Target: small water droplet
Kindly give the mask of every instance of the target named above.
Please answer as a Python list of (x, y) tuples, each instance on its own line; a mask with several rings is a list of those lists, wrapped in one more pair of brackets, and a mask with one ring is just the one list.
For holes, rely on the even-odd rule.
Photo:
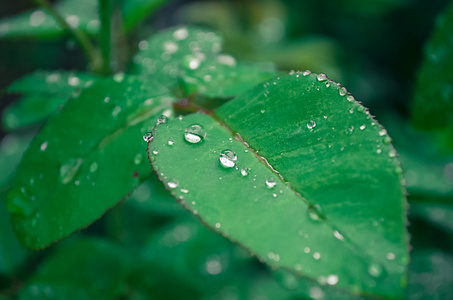
[(347, 89), (345, 87), (341, 87), (340, 89), (339, 87), (339, 95), (342, 96), (346, 96), (347, 94)]
[(157, 119), (157, 123), (156, 123), (157, 125), (164, 124), (168, 122), (168, 117), (164, 115), (162, 115)]
[(45, 151), (46, 150), (48, 146), (48, 142), (46, 142), (48, 141), (44, 142), (40, 145), (40, 149), (41, 151)]
[(347, 98), (347, 99), (349, 102), (353, 102), (355, 99), (352, 95), (348, 95)]
[(312, 72), (309, 70), (305, 70), (302, 74), (303, 76), (307, 76), (311, 74)]
[(80, 167), (83, 161), (83, 159), (70, 159), (60, 167), (60, 171), (61, 183), (66, 184), (72, 180), (76, 174)]
[(188, 29), (185, 27), (178, 29), (174, 31), (173, 36), (174, 39), (177, 40), (183, 40), (187, 38), (188, 36)]
[(141, 153), (137, 153), (134, 158), (134, 163), (138, 165), (139, 164), (142, 162), (142, 155)]
[(396, 157), (396, 151), (393, 149), (389, 151), (389, 157), (393, 158)]
[(374, 264), (369, 265), (368, 269), (368, 273), (372, 276), (374, 277), (378, 277), (383, 274), (383, 270), (382, 266), (376, 263), (372, 263)]
[(240, 169), (242, 170), (240, 171), (242, 176), (244, 177), (248, 175), (248, 172), (251, 170), (248, 168), (242, 168), (244, 169)]
[(317, 80), (321, 82), (328, 80), (328, 76), (327, 78), (326, 74), (322, 73), (317, 76)]
[(335, 237), (336, 238), (340, 240), (343, 240), (344, 239), (343, 235), (336, 230), (337, 231), (333, 231), (335, 232), (333, 233)]
[(388, 136), (385, 136), (383, 140), (384, 143), (387, 144), (391, 144), (389, 143), (393, 140)]
[(384, 129), (382, 129), (379, 131), (379, 135), (382, 136), (386, 135), (387, 133), (388, 132)]
[(112, 116), (114, 117), (119, 116), (117, 115), (121, 112), (122, 108), (119, 106), (115, 106), (113, 110), (112, 111)]
[(266, 180), (266, 184), (268, 188), (274, 188), (276, 186), (277, 182), (275, 178), (273, 177), (271, 177)]
[(189, 193), (189, 190), (187, 189), (180, 189), (181, 192), (185, 194)]
[(225, 149), (227, 150), (224, 150), (220, 153), (219, 160), (222, 166), (226, 168), (231, 168), (235, 166), (235, 162), (237, 161), (237, 155), (231, 150)]
[(179, 183), (176, 179), (173, 179), (169, 181), (167, 185), (168, 185), (168, 187), (172, 189), (177, 187)]
[(362, 125), (358, 128), (360, 128), (360, 130), (364, 130), (366, 127), (366, 125)]
[(324, 293), (322, 289), (318, 287), (311, 287), (309, 291), (309, 296), (314, 299), (318, 300), (319, 299), (323, 299), (324, 297)]
[(98, 165), (97, 162), (94, 162), (90, 164), (90, 172), (93, 173), (98, 169)]
[(152, 133), (150, 132), (148, 132), (144, 134), (143, 137), (144, 141), (149, 143), (150, 142), (152, 141), (154, 137)]
[(315, 127), (316, 127), (316, 122), (312, 120), (310, 120), (307, 124), (307, 128), (312, 129)]
[(307, 211), (308, 211), (308, 215), (310, 219), (316, 221), (320, 220), (320, 217), (322, 210), (319, 204), (313, 204), (315, 205), (311, 205)]
[(174, 142), (174, 138), (170, 137), (167, 143), (168, 143), (169, 146), (173, 146), (175, 141)]
[(386, 258), (389, 260), (394, 260), (396, 257), (394, 253), (390, 252), (388, 254), (387, 252)]
[(335, 285), (337, 284), (339, 279), (338, 277), (339, 276), (335, 274), (331, 274), (327, 276), (327, 281), (326, 279), (327, 284), (331, 285)]
[(313, 255), (313, 257), (315, 260), (319, 260), (321, 258), (321, 254), (319, 252), (315, 252)]
[(206, 132), (202, 125), (197, 124), (193, 124), (188, 126), (185, 130), (185, 132), (184, 137), (187, 142), (192, 143), (198, 143), (202, 141), (206, 136)]

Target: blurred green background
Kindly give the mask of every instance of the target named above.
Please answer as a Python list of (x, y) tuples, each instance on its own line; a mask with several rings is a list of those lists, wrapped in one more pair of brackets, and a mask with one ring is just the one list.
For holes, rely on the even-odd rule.
[[(412, 96), (417, 71), (423, 59), (423, 46), (433, 30), (436, 18), (450, 3), (445, 0), (341, 0), (337, 1), (257, 0), (232, 1), (171, 1), (137, 27), (121, 43), (122, 54), (115, 56), (114, 71), (125, 71), (139, 42), (155, 32), (176, 24), (196, 24), (219, 31), (225, 40), (224, 51), (241, 60), (274, 62), (281, 71), (308, 69), (317, 73), (325, 73), (333, 80), (342, 83), (388, 130), (398, 151), (407, 181), (412, 252), (406, 299), (453, 299), (453, 157), (443, 147), (442, 138), (418, 132), (409, 123)], [(162, 186), (145, 182), (130, 196), (92, 225), (60, 243), (40, 252), (28, 252), (20, 247), (10, 228), (4, 200), (9, 181), (22, 154), (39, 127), (33, 127), (7, 134), (3, 130), (0, 148), (1, 189), (0, 222), (0, 299), (307, 299), (350, 299), (348, 295), (299, 279), (288, 273), (270, 270), (240, 248), (201, 226), (196, 219), (170, 199)], [(19, 97), (5, 94), (5, 88), (16, 79), (36, 69), (87, 71), (87, 61), (75, 42), (69, 35), (41, 40), (25, 39), (0, 39), (0, 106), (2, 110)], [(0, 1), (0, 17), (5, 18), (36, 7), (31, 1)]]

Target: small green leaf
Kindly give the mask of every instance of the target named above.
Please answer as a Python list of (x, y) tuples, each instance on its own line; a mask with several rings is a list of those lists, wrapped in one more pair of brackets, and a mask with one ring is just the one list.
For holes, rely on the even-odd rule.
[(23, 97), (6, 108), (2, 113), (3, 126), (8, 130), (14, 130), (37, 124), (47, 119), (53, 113), (63, 106), (69, 98), (78, 96), (81, 90), (86, 89), (100, 78), (86, 73), (78, 72), (56, 71), (37, 71), (21, 78), (12, 83), (8, 88), (8, 93), (16, 93), (23, 94)]
[(216, 55), (210, 55), (200, 62), (199, 66), (194, 68), (189, 65), (185, 67), (181, 75), (181, 79), (185, 95), (189, 95), (194, 93), (198, 93), (209, 98), (226, 98), (236, 96), (246, 91), (257, 84), (273, 77), (276, 73), (275, 68), (272, 64), (258, 63), (248, 63), (238, 62), (232, 56), (225, 54), (218, 54)]
[[(153, 166), (172, 194), (209, 226), (234, 241), (241, 243), (270, 265), (285, 267), (323, 283), (345, 288), (352, 292), (389, 297), (401, 297), (405, 283), (405, 270), (408, 259), (404, 190), (402, 186), (401, 169), (387, 133), (344, 88), (331, 81), (324, 75), (294, 72), (290, 76), (279, 77), (259, 85), (224, 105), (216, 111), (217, 120), (205, 115), (192, 115), (170, 121), (155, 128), (153, 141), (149, 144), (149, 155)], [(176, 142), (171, 146), (167, 145), (170, 137)], [(224, 123), (228, 130), (218, 123)]]
[(126, 285), (125, 287), (126, 279), (130, 272), (132, 257), (123, 249), (117, 245), (100, 239), (85, 239), (73, 242), (58, 246), (55, 252), (48, 257), (40, 267), (37, 273), (28, 282), (19, 294), (19, 299), (117, 299), (125, 293)]
[[(55, 39), (60, 38), (65, 35), (65, 31), (61, 28), (53, 16), (43, 9), (36, 9), (0, 20), (0, 39), (16, 39), (20, 38), (51, 39)], [(70, 26), (85, 31), (87, 34), (94, 35), (98, 33), (100, 25), (97, 9), (97, 1), (93, 0), (63, 0), (55, 5), (55, 9), (62, 15)]]
[(157, 84), (134, 77), (126, 77), (121, 81), (117, 78), (100, 80), (82, 92), (78, 98), (69, 101), (62, 110), (51, 118), (26, 152), (14, 178), (8, 197), (8, 205), (14, 229), (22, 243), (27, 247), (36, 249), (41, 248), (89, 224), (102, 215), (105, 210), (112, 206), (133, 189), (144, 179), (149, 177), (150, 171), (147, 167), (142, 135), (156, 124), (156, 119), (163, 111), (171, 115), (171, 104), (174, 99), (168, 96), (168, 91)]
[(151, 15), (162, 6), (170, 0), (121, 0), (121, 10), (123, 17), (123, 31), (127, 32), (131, 31), (136, 25)]
[(134, 58), (134, 70), (147, 76), (151, 76), (163, 84), (170, 87), (176, 84), (183, 67), (193, 68), (197, 68), (207, 55), (219, 53), (222, 45), (222, 39), (215, 33), (209, 30), (194, 27), (178, 26), (158, 33), (150, 38), (139, 43), (139, 51)]
[(414, 125), (421, 129), (430, 130), (448, 130), (452, 135), (453, 121), (453, 71), (453, 45), (451, 42), (451, 33), (453, 30), (453, 4), (448, 7), (445, 13), (438, 18), (436, 24), (434, 31), (430, 39), (426, 44), (423, 63), (418, 72), (417, 80), (412, 108), (412, 115)]

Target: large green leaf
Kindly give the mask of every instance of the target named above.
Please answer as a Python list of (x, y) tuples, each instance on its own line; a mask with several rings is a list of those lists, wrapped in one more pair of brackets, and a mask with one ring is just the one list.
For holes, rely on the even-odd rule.
[[(259, 85), (219, 108), (214, 119), (209, 116), (196, 114), (177, 119), (155, 128), (153, 141), (149, 144), (149, 155), (154, 168), (175, 197), (212, 228), (253, 251), (260, 259), (272, 265), (285, 267), (315, 279), (324, 284), (334, 285), (359, 293), (400, 298), (405, 284), (405, 270), (408, 259), (404, 190), (402, 186), (401, 169), (387, 133), (345, 89), (321, 75), (294, 72)], [(200, 130), (195, 124), (204, 127), (206, 138)], [(229, 156), (223, 150), (231, 150), (236, 154)], [(167, 144), (173, 138), (175, 143)]]
[(14, 93), (23, 94), (23, 97), (6, 108), (2, 113), (2, 118), (3, 126), (9, 130), (14, 130), (33, 125), (41, 122), (45, 120), (53, 113), (63, 106), (69, 98), (78, 96), (81, 90), (85, 89), (91, 86), (99, 77), (80, 72), (54, 71), (35, 71), (13, 82), (8, 88), (8, 93)]
[(437, 19), (436, 26), (430, 39), (426, 44), (423, 63), (418, 72), (417, 81), (413, 102), (412, 111), (413, 121), (416, 126), (422, 129), (446, 129), (450, 131), (453, 126), (453, 71), (453, 43), (451, 37), (451, 33), (453, 30), (453, 4), (449, 6), (446, 12)]
[[(0, 39), (13, 38), (24, 38), (53, 39), (58, 38), (65, 35), (65, 31), (61, 28), (53, 16), (43, 9), (37, 9), (25, 12), (18, 15), (0, 20)], [(93, 0), (63, 0), (56, 4), (55, 8), (72, 27), (82, 30), (91, 35), (98, 34), (100, 23), (97, 10), (97, 1)]]
[(141, 136), (155, 125), (157, 116), (164, 112), (171, 115), (171, 104), (174, 99), (168, 96), (168, 91), (154, 82), (143, 81), (135, 77), (122, 78), (104, 79), (97, 82), (82, 92), (79, 98), (69, 101), (62, 110), (51, 118), (26, 152), (14, 178), (8, 197), (8, 205), (14, 229), (23, 244), (31, 248), (41, 248), (67, 235), (99, 218), (105, 210), (113, 205), (138, 185), (140, 181), (148, 177), (151, 171), (146, 165), (146, 154)]

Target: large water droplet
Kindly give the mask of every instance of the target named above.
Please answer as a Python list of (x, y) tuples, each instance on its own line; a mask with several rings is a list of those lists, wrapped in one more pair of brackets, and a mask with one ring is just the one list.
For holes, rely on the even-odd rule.
[(220, 153), (219, 160), (222, 166), (226, 168), (231, 168), (235, 166), (235, 162), (237, 161), (237, 155), (231, 150), (227, 150), (229, 149), (225, 150), (224, 150)]
[(149, 143), (150, 142), (152, 141), (154, 137), (152, 133), (150, 132), (148, 132), (144, 134), (143, 137), (144, 141)]
[(346, 96), (347, 95), (347, 91), (346, 88), (342, 87), (340, 89), (339, 87), (339, 92), (340, 96)]
[(266, 186), (269, 188), (273, 188), (275, 187), (277, 183), (275, 178), (273, 177), (271, 177), (267, 179), (266, 182)]
[(316, 127), (316, 122), (312, 120), (310, 120), (307, 124), (307, 128), (312, 129), (315, 127)]
[(188, 126), (185, 130), (185, 132), (184, 137), (187, 142), (192, 143), (198, 143), (202, 141), (206, 136), (206, 132), (202, 125), (197, 124), (193, 124)]
[(327, 78), (326, 74), (322, 73), (317, 76), (317, 80), (322, 82), (328, 80), (328, 76)]

